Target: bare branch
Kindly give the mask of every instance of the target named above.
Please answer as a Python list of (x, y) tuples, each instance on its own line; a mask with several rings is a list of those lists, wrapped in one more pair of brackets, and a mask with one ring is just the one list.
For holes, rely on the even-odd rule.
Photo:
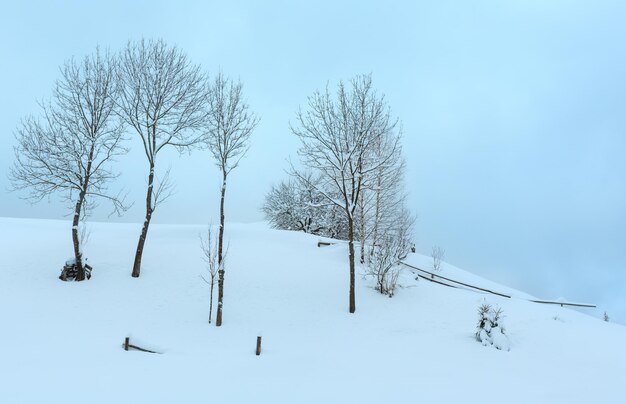
[(207, 101), (208, 105), (208, 118), (206, 122), (204, 142), (213, 156), (217, 165), (226, 177), (233, 169), (237, 167), (240, 161), (245, 155), (249, 147), (249, 139), (253, 131), (259, 122), (258, 116), (250, 111), (249, 105), (243, 97), (243, 85), (240, 81), (234, 82), (219, 72), (212, 83)]
[(155, 180), (155, 183), (159, 183), (153, 194), (153, 201), (152, 205), (154, 210), (161, 204), (171, 197), (175, 192), (175, 187), (171, 180), (171, 176), (170, 175), (171, 169), (168, 167), (163, 176), (160, 180)]

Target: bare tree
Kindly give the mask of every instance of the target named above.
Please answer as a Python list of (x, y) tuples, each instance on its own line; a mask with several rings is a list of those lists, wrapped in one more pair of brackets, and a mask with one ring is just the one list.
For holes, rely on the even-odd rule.
[(200, 140), (201, 130), (206, 118), (205, 103), (207, 92), (206, 80), (198, 65), (193, 65), (182, 51), (176, 47), (169, 46), (162, 40), (143, 40), (136, 42), (129, 42), (121, 55), (118, 73), (122, 91), (119, 98), (120, 114), (123, 118), (134, 130), (141, 141), (148, 164), (148, 184), (145, 203), (146, 212), (136, 251), (132, 273), (132, 277), (139, 277), (144, 246), (152, 216), (157, 206), (171, 194), (171, 187), (168, 170), (159, 182), (155, 177), (155, 169), (158, 153), (166, 147), (175, 147), (181, 152), (195, 145)]
[[(349, 312), (354, 313), (356, 309), (355, 296), (355, 217), (361, 192), (371, 186), (369, 175), (383, 165), (387, 165), (395, 154), (395, 147), (374, 158), (371, 152), (373, 145), (385, 134), (394, 132), (397, 122), (391, 118), (389, 110), (383, 96), (378, 96), (372, 86), (371, 77), (366, 75), (353, 78), (348, 89), (341, 81), (338, 86), (336, 97), (332, 96), (327, 88), (325, 92), (316, 92), (308, 98), (308, 109), (297, 113), (297, 126), (291, 126), (291, 130), (301, 141), (299, 152), (303, 164), (308, 168), (319, 173), (322, 179), (321, 184), (316, 187), (326, 198), (344, 211), (348, 224), (349, 265), (350, 273)], [(395, 145), (399, 145), (399, 134), (395, 135)], [(340, 197), (335, 197), (329, 190), (333, 190)]]
[(118, 176), (108, 168), (115, 157), (128, 151), (121, 145), (124, 139), (122, 122), (115, 115), (115, 99), (118, 95), (118, 86), (115, 75), (115, 61), (107, 52), (101, 53), (98, 48), (94, 54), (86, 57), (79, 63), (72, 59), (61, 68), (61, 77), (57, 82), (50, 102), (41, 104), (44, 116), (41, 120), (30, 117), (21, 122), (16, 134), (15, 162), (9, 175), (14, 189), (29, 189), (29, 199), (36, 201), (57, 192), (73, 206), (72, 236), (75, 262), (78, 274), (76, 280), (85, 280), (85, 271), (83, 266), (79, 227), (80, 220), (87, 216), (94, 207), (96, 198), (105, 199), (112, 203), (114, 211), (119, 214), (127, 208), (122, 195), (108, 193), (108, 184)]
[(205, 142), (221, 172), (222, 182), (220, 193), (220, 223), (218, 239), (218, 251), (217, 256), (219, 269), (218, 290), (218, 299), (216, 319), (216, 326), (221, 326), (222, 322), (223, 299), (224, 293), (224, 277), (225, 270), (222, 264), (223, 257), (223, 245), (225, 221), (225, 196), (228, 176), (237, 166), (248, 150), (250, 137), (260, 118), (250, 111), (249, 106), (243, 95), (243, 86), (241, 82), (234, 82), (226, 77), (220, 72), (213, 81), (208, 98), (208, 118), (206, 122), (206, 129)]
[(209, 274), (209, 278), (202, 276), (203, 281), (210, 285), (210, 298), (208, 322), (211, 324), (212, 318), (213, 296), (213, 292), (220, 266), (224, 266), (227, 252), (223, 255), (221, 263), (218, 263), (217, 257), (218, 253), (218, 247), (217, 240), (214, 239), (211, 227), (209, 225), (206, 238), (201, 237), (201, 248), (204, 260), (206, 264), (206, 268)]
[(445, 255), (445, 250), (438, 246), (433, 246), (431, 251), (432, 265), (432, 269), (437, 272), (441, 270), (441, 264), (443, 259)]

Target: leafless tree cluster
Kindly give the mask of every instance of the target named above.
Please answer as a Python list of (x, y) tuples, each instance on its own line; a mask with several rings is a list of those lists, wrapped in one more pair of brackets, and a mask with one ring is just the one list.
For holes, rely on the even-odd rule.
[(181, 152), (197, 148), (207, 148), (220, 170), (222, 179), (219, 234), (217, 239), (218, 303), (216, 325), (221, 325), (223, 304), (225, 195), (228, 175), (236, 168), (248, 149), (250, 137), (259, 120), (249, 107), (243, 96), (242, 82), (234, 82), (219, 72), (211, 82), (199, 65), (193, 64), (182, 50), (163, 41), (164, 40), (129, 41), (124, 50), (115, 55), (98, 51), (79, 64), (72, 60), (65, 65), (50, 102), (42, 103), (42, 119), (26, 118), (17, 131), (18, 146), (15, 151), (15, 161), (10, 175), (15, 189), (28, 189), (30, 198), (37, 201), (57, 191), (72, 204), (74, 213), (72, 232), (76, 264), (79, 269), (79, 280), (84, 279), (81, 257), (79, 223), (93, 207), (95, 196), (113, 202), (114, 211), (120, 213), (127, 208), (122, 195), (108, 193), (108, 184), (118, 176), (110, 170), (110, 164), (115, 157), (128, 151), (123, 145), (125, 131), (129, 130), (139, 141), (146, 157), (147, 167), (147, 186), (145, 202), (145, 215), (136, 250), (132, 273), (132, 277), (139, 277), (144, 248), (150, 224), (156, 208), (172, 194), (168, 168), (157, 175), (157, 158), (163, 149), (174, 148)]
[(50, 101), (41, 104), (42, 118), (27, 117), (16, 131), (17, 144), (14, 163), (10, 173), (10, 178), (15, 189), (27, 189), (31, 200), (38, 201), (56, 192), (73, 206), (72, 236), (75, 262), (78, 272), (77, 280), (85, 280), (80, 239), (79, 222), (86, 217), (95, 205), (98, 198), (111, 202), (115, 213), (119, 214), (127, 209), (123, 195), (109, 192), (108, 186), (118, 175), (109, 168), (116, 156), (126, 153), (126, 149), (122, 144), (124, 137), (124, 126), (117, 117), (115, 100), (120, 94), (115, 74), (117, 60), (107, 52), (96, 50), (94, 54), (86, 57), (80, 62), (69, 60), (61, 69), (61, 77), (57, 82)]
[[(26, 118), (17, 132), (18, 145), (11, 175), (15, 189), (29, 189), (31, 199), (38, 200), (58, 191), (73, 204), (74, 217), (72, 231), (76, 264), (82, 273), (80, 220), (93, 208), (95, 196), (109, 200), (118, 214), (128, 208), (122, 195), (108, 193), (108, 184), (118, 176), (109, 167), (114, 158), (128, 150), (122, 145), (126, 128), (139, 140), (147, 161), (147, 184), (144, 220), (138, 241), (132, 272), (132, 277), (139, 277), (143, 253), (151, 220), (156, 209), (172, 192), (168, 168), (157, 177), (157, 157), (165, 148), (174, 148), (181, 152), (197, 148), (208, 149), (221, 174), (219, 231), (214, 246), (210, 232), (201, 246), (211, 275), (211, 312), (214, 281), (217, 275), (218, 293), (216, 325), (222, 325), (225, 269), (224, 261), (225, 199), (228, 177), (248, 151), (251, 135), (260, 120), (243, 97), (243, 84), (225, 77), (220, 71), (212, 80), (179, 49), (160, 40), (131, 41), (118, 55), (96, 53), (79, 64), (72, 60), (65, 65), (50, 102), (42, 103), (43, 119)], [(397, 263), (408, 252), (413, 219), (406, 208), (403, 186), (404, 164), (400, 144), (401, 131), (397, 120), (392, 118), (386, 100), (374, 90), (370, 76), (357, 76), (347, 84), (341, 82), (333, 94), (328, 88), (309, 97), (307, 109), (298, 112), (291, 130), (301, 141), (299, 152), (305, 171), (292, 169), (292, 179), (272, 189), (262, 209), (275, 226), (348, 239), (350, 284), (349, 311), (355, 313), (355, 244), (360, 241), (360, 261), (377, 280), (378, 290), (392, 296), (397, 279)]]
[[(400, 174), (398, 167), (402, 167), (400, 152), (400, 133), (398, 121), (392, 118), (385, 98), (375, 92), (370, 75), (356, 76), (348, 85), (340, 82), (334, 95), (327, 89), (323, 92), (316, 92), (308, 98), (308, 107), (298, 112), (296, 117), (297, 123), (291, 126), (291, 130), (301, 141), (299, 152), (302, 164), (321, 178), (319, 183), (312, 183), (296, 170), (292, 170), (294, 176), (312, 186), (329, 201), (341, 209), (347, 222), (350, 279), (349, 312), (354, 313), (356, 309), (355, 294), (355, 242), (360, 236), (363, 262), (365, 257), (366, 234), (376, 234), (375, 238), (387, 241), (392, 232), (384, 230), (383, 215), (392, 216), (391, 210), (402, 212), (402, 197), (390, 204), (384, 187), (391, 187), (389, 179)], [(371, 249), (378, 248), (379, 240), (371, 240)], [(379, 203), (378, 212), (373, 214), (374, 218), (369, 223), (371, 212), (376, 212), (376, 199)]]

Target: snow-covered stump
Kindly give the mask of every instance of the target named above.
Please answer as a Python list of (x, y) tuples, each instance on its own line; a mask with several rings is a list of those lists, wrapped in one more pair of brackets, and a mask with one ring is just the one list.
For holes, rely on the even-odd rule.
[[(65, 264), (59, 277), (60, 280), (64, 281), (68, 281), (81, 280), (79, 277), (79, 268), (76, 263), (75, 259), (69, 259)], [(85, 279), (90, 279), (92, 270), (93, 269), (89, 264), (85, 263), (83, 267)]]
[(330, 246), (336, 243), (327, 242), (323, 241), (318, 241), (317, 246), (320, 247)]

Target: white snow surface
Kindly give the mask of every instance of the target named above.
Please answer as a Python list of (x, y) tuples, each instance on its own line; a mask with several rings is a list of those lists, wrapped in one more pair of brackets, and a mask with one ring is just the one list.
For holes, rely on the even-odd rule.
[[(69, 222), (0, 218), (0, 403), (426, 403), (485, 403), (485, 390), (491, 398), (508, 403), (626, 403), (626, 327), (602, 321), (570, 309), (528, 302), (524, 293), (488, 281), (446, 264), (440, 274), (515, 295), (511, 300), (416, 280), (407, 270), (393, 299), (373, 291), (373, 281), (357, 275), (356, 314), (348, 313), (348, 285), (347, 244), (317, 248), (317, 237), (295, 232), (271, 230), (264, 224), (226, 224), (226, 239), (229, 245), (225, 279), (224, 323), (221, 329), (207, 323), (209, 289), (200, 276), (204, 270), (198, 238), (204, 226), (152, 225), (149, 232), (140, 279), (130, 277), (140, 225), (94, 223), (89, 244), (84, 248), (94, 269), (89, 282), (62, 282), (57, 278), (72, 248)], [(477, 309), (484, 300), (503, 309), (511, 348), (508, 352), (483, 346), (475, 339)], [(132, 343), (163, 354), (123, 351), (122, 342), (129, 335)], [(262, 355), (254, 356), (255, 343), (261, 329), (263, 335)], [(427, 264), (428, 258), (412, 254), (408, 261)]]

